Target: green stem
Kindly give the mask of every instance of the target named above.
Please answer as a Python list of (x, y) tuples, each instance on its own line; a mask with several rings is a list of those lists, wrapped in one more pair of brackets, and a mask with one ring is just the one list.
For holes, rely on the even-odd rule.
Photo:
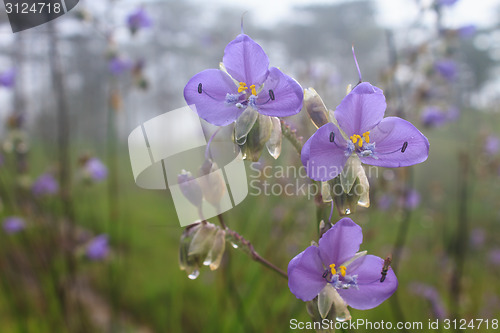
[(301, 137), (297, 137), (296, 130), (291, 128), (284, 120), (281, 120), (282, 134), (292, 145), (297, 151), (300, 157), (303, 145)]
[(261, 264), (274, 271), (284, 278), (288, 279), (287, 273), (282, 270), (258, 254), (251, 243), (236, 232), (230, 229), (226, 229), (226, 236), (228, 240), (242, 249), (246, 253), (255, 261)]

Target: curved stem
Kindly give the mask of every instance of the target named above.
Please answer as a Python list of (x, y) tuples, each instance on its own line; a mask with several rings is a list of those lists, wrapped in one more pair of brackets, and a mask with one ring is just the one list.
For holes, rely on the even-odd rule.
[(284, 278), (288, 279), (287, 273), (282, 270), (257, 253), (251, 243), (236, 232), (230, 229), (226, 229), (226, 237), (228, 237), (230, 241), (237, 245), (239, 247), (241, 247), (243, 251), (250, 255), (253, 260), (260, 263), (270, 269), (274, 271)]
[(291, 128), (285, 121), (281, 119), (282, 134), (294, 147), (297, 151), (300, 157), (303, 145), (302, 141), (302, 137), (297, 137), (296, 132), (296, 130)]

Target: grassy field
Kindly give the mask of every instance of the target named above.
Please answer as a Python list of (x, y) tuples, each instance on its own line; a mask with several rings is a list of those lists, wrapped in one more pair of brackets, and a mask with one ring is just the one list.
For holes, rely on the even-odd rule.
[[(212, 273), (205, 266), (197, 280), (189, 280), (178, 264), (178, 248), (181, 231), (171, 198), (167, 191), (149, 191), (138, 188), (133, 181), (127, 155), (120, 156), (118, 197), (120, 210), (116, 220), (108, 220), (107, 182), (88, 186), (77, 186), (73, 198), (77, 224), (95, 234), (106, 233), (110, 235), (111, 255), (105, 262), (78, 261), (78, 275), (88, 281), (92, 291), (101, 298), (94, 308), (85, 310), (90, 317), (100, 311), (111, 316), (112, 331), (119, 332), (289, 332), (289, 320), (310, 321), (303, 302), (290, 293), (285, 279), (255, 262), (239, 250), (228, 246), (221, 267)], [(437, 131), (425, 131), (432, 146), (428, 161), (412, 168), (414, 187), (421, 193), (421, 204), (410, 215), (406, 239), (396, 272), (399, 280), (399, 289), (393, 297), (375, 309), (365, 311), (351, 310), (352, 320), (421, 322), (425, 325), (436, 317), (431, 302), (417, 293), (413, 283), (424, 283), (435, 287), (449, 313), (453, 302), (451, 283), (454, 272), (457, 232), (460, 211), (459, 188), (465, 176), (460, 173), (459, 151), (466, 152), (472, 164), (467, 185), (467, 237), (461, 245), (467, 248), (463, 261), (459, 313), (460, 318), (500, 319), (500, 267), (489, 262), (488, 252), (498, 246), (500, 235), (498, 190), (500, 185), (499, 176), (485, 175), (478, 171), (483, 164), (477, 129), (497, 130), (491, 124), (498, 126), (497, 116), (467, 112), (460, 121)], [(15, 272), (5, 272), (12, 260), (25, 258), (32, 259), (30, 267), (37, 261), (36, 248), (46, 249), (51, 247), (51, 238), (42, 228), (34, 227), (21, 234), (0, 236), (3, 272), (11, 278), (2, 280), (0, 295), (0, 332), (52, 332), (66, 318), (57, 301), (57, 289), (50, 282), (51, 271), (44, 269)], [(316, 205), (304, 197), (249, 196), (244, 202), (224, 215), (227, 224), (250, 241), (261, 255), (283, 269), (287, 267), (289, 260), (308, 246), (311, 240), (317, 240)], [(392, 251), (405, 213), (399, 206), (384, 212), (378, 209), (376, 197), (384, 191), (375, 180), (372, 185), (372, 208), (360, 209), (352, 219), (363, 227), (364, 239), (361, 249), (383, 258)], [(48, 146), (34, 146), (31, 156), (33, 165), (47, 165), (48, 161), (41, 152), (52, 151)], [(486, 231), (486, 239), (477, 247), (469, 246), (469, 233), (478, 227)], [(284, 158), (274, 162), (266, 156), (263, 164), (300, 163), (298, 158)], [(41, 281), (42, 290), (34, 294), (29, 290), (30, 278)], [(55, 199), (42, 202), (44, 209), (57, 212), (58, 206)], [(53, 254), (54, 262), (49, 265), (59, 274), (59, 255)], [(12, 185), (9, 175), (2, 170), (2, 180)], [(23, 281), (12, 285), (15, 274), (28, 275), (19, 277)], [(404, 317), (395, 315), (394, 308), (400, 308)], [(408, 170), (397, 170), (397, 177)], [(490, 330), (479, 329), (469, 331), (486, 332)], [(473, 130), (466, 130), (470, 124), (474, 124)], [(355, 332), (367, 332), (371, 330), (359, 329)], [(334, 215), (332, 223), (339, 218)]]

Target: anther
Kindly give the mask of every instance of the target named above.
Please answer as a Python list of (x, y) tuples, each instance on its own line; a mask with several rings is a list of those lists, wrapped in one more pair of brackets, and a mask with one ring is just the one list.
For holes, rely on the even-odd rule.
[(200, 95), (202, 92), (202, 83), (199, 83), (198, 86), (197, 90)]
[(274, 101), (275, 100), (275, 96), (273, 90), (271, 89), (270, 88), (269, 93), (270, 99)]
[(404, 153), (408, 146), (408, 142), (406, 141), (405, 141), (401, 149), (401, 153)]

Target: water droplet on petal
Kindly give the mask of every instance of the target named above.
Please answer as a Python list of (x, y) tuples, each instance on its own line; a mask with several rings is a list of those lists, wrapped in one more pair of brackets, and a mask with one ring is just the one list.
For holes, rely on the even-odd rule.
[(231, 243), (232, 247), (236, 249), (238, 248), (238, 245), (232, 242)]
[(195, 270), (189, 274), (188, 277), (188, 278), (192, 280), (196, 279), (199, 275), (200, 274), (199, 270)]
[(345, 214), (347, 215), (351, 214), (351, 210), (348, 208), (345, 209)]

